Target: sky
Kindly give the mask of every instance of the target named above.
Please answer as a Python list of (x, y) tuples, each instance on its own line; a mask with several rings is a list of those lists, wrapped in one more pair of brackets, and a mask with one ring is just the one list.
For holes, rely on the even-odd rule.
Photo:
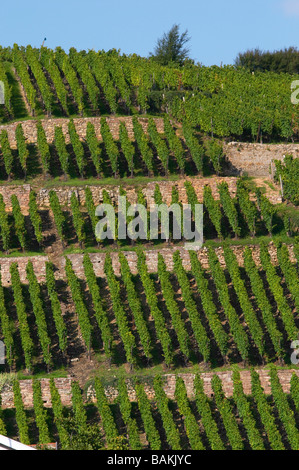
[(45, 45), (51, 49), (60, 46), (67, 51), (73, 46), (78, 50), (86, 49), (107, 50), (115, 48), (126, 54), (136, 53), (146, 58), (153, 51), (157, 40), (175, 24), (179, 24), (181, 33), (187, 29), (191, 39), (189, 43), (191, 58), (205, 65), (233, 64), (238, 53), (250, 49), (275, 50), (291, 46), (299, 47), (299, 0), (122, 0), (13, 0), (1, 2), (0, 11), (0, 46), (11, 46), (15, 43), (25, 46), (29, 44), (39, 48), (45, 36), (47, 40)]

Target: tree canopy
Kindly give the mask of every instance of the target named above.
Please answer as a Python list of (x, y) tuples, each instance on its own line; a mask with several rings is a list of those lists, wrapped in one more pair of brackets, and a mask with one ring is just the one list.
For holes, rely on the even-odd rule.
[(295, 74), (299, 73), (299, 53), (298, 49), (294, 47), (289, 48), (272, 52), (270, 51), (261, 51), (260, 49), (250, 50), (243, 53), (239, 53), (235, 61), (235, 65), (243, 67), (252, 72), (259, 71), (263, 72), (268, 71), (279, 73), (286, 73)]
[(157, 40), (157, 43), (153, 54), (150, 54), (154, 59), (162, 65), (168, 65), (171, 63), (182, 65), (189, 57), (190, 48), (184, 46), (192, 39), (188, 35), (188, 29), (180, 35), (179, 29), (179, 25), (174, 24), (170, 30)]

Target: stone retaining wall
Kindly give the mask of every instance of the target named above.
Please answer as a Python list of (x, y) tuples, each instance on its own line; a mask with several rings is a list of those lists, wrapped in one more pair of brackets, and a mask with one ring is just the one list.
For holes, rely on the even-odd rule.
[[(203, 202), (204, 187), (208, 184), (211, 188), (214, 199), (219, 200), (219, 194), (217, 186), (224, 181), (228, 184), (229, 191), (232, 197), (236, 197), (237, 185), (237, 177), (227, 177), (223, 178), (219, 177), (207, 178), (198, 177), (194, 178), (187, 177), (176, 181), (154, 181), (147, 184), (142, 188), (148, 205), (154, 204), (154, 193), (156, 184), (158, 183), (165, 204), (170, 205), (172, 198), (172, 189), (174, 185), (178, 191), (181, 204), (187, 204), (188, 202), (186, 189), (184, 185), (185, 181), (190, 181), (192, 184), (200, 203)], [(81, 204), (85, 205), (85, 190), (86, 186), (78, 187), (69, 187), (59, 187), (53, 188), (56, 192), (61, 205), (64, 206), (69, 206), (72, 193), (75, 192)], [(104, 189), (108, 192), (113, 202), (117, 202), (120, 189), (120, 184), (113, 186), (89, 186), (93, 197), (94, 203), (97, 205), (101, 203), (103, 198), (102, 194)], [(48, 208), (50, 204), (49, 197), (50, 190), (44, 188), (37, 191), (37, 199), (38, 205), (42, 208)], [(274, 191), (269, 186), (259, 182), (260, 185), (266, 187), (266, 194), (271, 203), (278, 204), (282, 202), (282, 199), (278, 189)], [(128, 201), (132, 204), (137, 203), (137, 192), (135, 186), (122, 184), (122, 188), (126, 190)]]
[[(55, 126), (61, 126), (66, 138), (66, 142), (69, 143), (68, 126), (69, 119), (65, 118), (53, 118), (48, 119), (42, 119), (41, 122), (45, 130), (48, 143), (52, 143), (54, 140), (54, 136)], [(75, 118), (74, 123), (78, 134), (81, 140), (84, 140), (86, 136), (87, 123), (90, 122), (94, 125), (96, 134), (98, 139), (102, 140), (100, 129), (100, 117), (90, 117), (88, 118)], [(129, 117), (107, 117), (106, 119), (108, 123), (114, 139), (118, 141), (119, 135), (119, 128), (120, 122), (125, 122), (128, 132), (129, 138), (134, 139), (132, 117), (128, 116)], [(37, 142), (36, 120), (29, 120), (21, 123), (27, 143), (32, 144)], [(15, 132), (18, 122), (5, 125), (0, 125), (0, 132), (5, 129), (8, 133), (9, 142), (12, 148), (16, 148)], [(158, 132), (163, 133), (164, 131), (163, 118), (154, 118), (156, 123)], [(148, 120), (145, 118), (138, 118), (145, 131), (147, 130), (147, 124)]]
[[(61, 397), (62, 405), (67, 406), (72, 406), (71, 395), (71, 388), (72, 378), (56, 378), (55, 383)], [(33, 408), (33, 399), (32, 380), (23, 380), (19, 383), (25, 408)], [(225, 395), (229, 398), (233, 393), (232, 371), (216, 372), (222, 382)], [(0, 392), (2, 403), (2, 408), (14, 408), (14, 402), (12, 385), (5, 385)], [(278, 375), (284, 391), (289, 394), (290, 390), (290, 380), (294, 371), (299, 377), (299, 370), (279, 370)], [(169, 399), (174, 399), (176, 379), (175, 374), (164, 375), (164, 389)], [(51, 396), (50, 392), (49, 379), (41, 379), (41, 386), (44, 405), (47, 409), (51, 407)], [(194, 382), (195, 374), (178, 374), (185, 381), (188, 396), (190, 399), (194, 398)], [(264, 389), (266, 394), (271, 394), (270, 375), (268, 370), (257, 370), (261, 380), (261, 384)], [(211, 381), (214, 374), (211, 372), (201, 374), (204, 384), (204, 390), (208, 397), (213, 396)], [(250, 396), (251, 392), (251, 381), (250, 372), (245, 370), (240, 372), (245, 394)], [(113, 386), (105, 386), (105, 393), (111, 403), (117, 398), (118, 394), (117, 388)], [(128, 394), (131, 401), (136, 401), (136, 393), (133, 384), (130, 379), (127, 379)], [(153, 388), (149, 380), (145, 379), (144, 387), (147, 394), (150, 399), (154, 400), (155, 396)], [(96, 402), (94, 387), (90, 386), (87, 391), (87, 401)]]
[[(150, 273), (156, 273), (158, 265), (158, 255), (159, 251), (163, 255), (168, 270), (173, 272), (173, 255), (174, 251), (179, 250), (185, 270), (191, 270), (190, 258), (189, 251), (183, 248), (165, 248), (159, 250), (155, 249), (145, 251), (147, 265)], [(98, 277), (105, 277), (104, 269), (105, 253), (92, 253), (89, 255), (93, 264), (95, 272)], [(80, 278), (84, 280), (83, 255), (76, 254), (67, 256), (72, 262), (75, 273)], [(138, 274), (137, 265), (137, 254), (133, 251), (123, 251), (124, 254), (128, 261), (132, 274)], [(204, 246), (198, 253), (198, 258), (205, 269), (209, 269), (208, 256), (208, 249)], [(243, 266), (243, 256), (244, 246), (232, 246), (232, 249), (236, 256), (240, 266)], [(120, 265), (118, 257), (118, 253), (112, 251), (111, 255), (113, 267), (116, 275), (120, 275)], [(269, 246), (269, 251), (272, 263), (278, 265), (276, 247), (271, 243)], [(254, 260), (257, 265), (260, 265), (259, 250), (259, 246), (249, 246), (252, 251)], [(221, 247), (215, 249), (221, 265), (225, 267), (223, 248)], [(293, 247), (291, 244), (288, 248), (292, 262), (295, 263), (296, 259), (294, 253)], [(60, 274), (64, 271), (65, 260), (61, 258)]]
[[(17, 262), (20, 274), (21, 282), (27, 285), (26, 269), (27, 263), (31, 261), (39, 283), (45, 282), (45, 263), (49, 260), (48, 256), (36, 256), (32, 257), (0, 258), (0, 265), (2, 281), (4, 287), (10, 286), (11, 282), (9, 269), (12, 262)], [(191, 270), (189, 251), (181, 247), (174, 248), (164, 248), (159, 250), (155, 249), (145, 251), (147, 265), (150, 273), (156, 273), (158, 264), (158, 254), (159, 252), (163, 255), (168, 270), (173, 272), (173, 255), (174, 251), (179, 250), (185, 269)], [(104, 252), (100, 253), (92, 253), (89, 255), (93, 265), (95, 273), (97, 277), (105, 277), (104, 268), (105, 256), (107, 255)], [(81, 279), (84, 279), (83, 254), (71, 254), (67, 257), (71, 260), (75, 274)], [(137, 265), (137, 255), (135, 251), (123, 251), (124, 254), (128, 261), (132, 274), (138, 274)], [(65, 279), (65, 274), (64, 270), (65, 264), (65, 258), (61, 257), (55, 264), (58, 269), (55, 273), (56, 279)], [(198, 253), (198, 258), (205, 269), (209, 268), (207, 247), (203, 247)], [(236, 256), (240, 266), (243, 266), (243, 246), (232, 246), (232, 249)], [(112, 252), (111, 256), (114, 269), (116, 275), (120, 276), (120, 264), (117, 252)], [(269, 251), (272, 263), (277, 265), (277, 255), (275, 247), (272, 242), (269, 246)], [(252, 251), (254, 260), (257, 265), (260, 265), (259, 250), (258, 246), (249, 246)], [(221, 265), (225, 267), (223, 248), (221, 247), (215, 249)], [(291, 261), (295, 264), (296, 260), (294, 253), (293, 245), (288, 246)]]
[(271, 170), (270, 172), (271, 161), (276, 160), (283, 160), (284, 155), (291, 154), (295, 157), (299, 158), (299, 144), (261, 144), (243, 143), (231, 142), (224, 146), (224, 151), (229, 164), (227, 170), (227, 175), (238, 175), (246, 173), (250, 176), (258, 176), (269, 177)]
[[(260, 144), (246, 143), (230, 142), (223, 147), (228, 163), (227, 175), (237, 175), (246, 173), (251, 176), (258, 176), (269, 177), (269, 168), (272, 160), (281, 159), (287, 154), (292, 154), (297, 157), (299, 156), (299, 144)], [(48, 142), (52, 143), (54, 139), (54, 132), (55, 126), (61, 126), (66, 138), (69, 143), (68, 126), (69, 119), (65, 118), (42, 119), (41, 121), (45, 130)], [(118, 139), (119, 135), (119, 125), (120, 121), (125, 122), (130, 139), (134, 139), (134, 135), (132, 121), (132, 117), (112, 117), (106, 118), (111, 130), (114, 139)], [(77, 131), (81, 140), (85, 140), (87, 123), (91, 121), (94, 125), (97, 136), (101, 140), (100, 123), (100, 117), (76, 118), (74, 120)], [(36, 119), (22, 122), (23, 131), (28, 143), (37, 143)], [(16, 149), (15, 130), (18, 123), (16, 122), (5, 125), (0, 125), (0, 133), (3, 129), (7, 130), (11, 147)], [(164, 133), (163, 118), (155, 118), (157, 126), (158, 132)], [(139, 118), (139, 119), (145, 131), (147, 128), (147, 118)]]
[[(56, 378), (54, 380), (57, 388), (61, 397), (62, 404), (65, 406), (71, 406), (72, 403), (71, 398), (71, 388), (72, 378)], [(20, 380), (20, 387), (23, 401), (26, 408), (33, 408), (33, 399), (32, 380)], [(5, 385), (0, 393), (2, 400), (2, 408), (14, 408), (14, 399), (12, 385)], [(42, 395), (44, 406), (49, 408), (53, 405), (51, 405), (50, 383), (49, 379), (41, 379), (41, 385)]]
[(20, 186), (12, 186), (8, 185), (4, 186), (0, 186), (0, 194), (2, 194), (5, 205), (7, 211), (12, 211), (11, 198), (12, 195), (16, 195), (19, 201), (22, 211), (25, 216), (28, 212), (29, 202), (31, 187), (29, 184), (27, 184)]

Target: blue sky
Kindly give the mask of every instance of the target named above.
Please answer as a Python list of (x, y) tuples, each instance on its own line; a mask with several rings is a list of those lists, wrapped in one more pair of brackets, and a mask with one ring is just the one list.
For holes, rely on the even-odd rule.
[(182, 33), (187, 28), (191, 37), (190, 45), (191, 49), (190, 56), (206, 65), (233, 63), (238, 52), (257, 47), (272, 50), (292, 46), (299, 46), (299, 0), (151, 0), (146, 2), (141, 0), (11, 0), (0, 3), (0, 44), (5, 47), (14, 44), (40, 46), (44, 37), (47, 37), (46, 45), (51, 48), (60, 46), (67, 50), (71, 47), (82, 49), (109, 49), (116, 48), (127, 54), (135, 52), (146, 57), (154, 48), (157, 38), (170, 29), (174, 23), (180, 24)]

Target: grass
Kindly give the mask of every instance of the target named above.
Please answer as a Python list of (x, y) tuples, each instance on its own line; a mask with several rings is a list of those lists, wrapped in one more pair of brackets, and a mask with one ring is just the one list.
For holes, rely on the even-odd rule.
[(49, 373), (42, 372), (38, 372), (33, 375), (26, 375), (21, 372), (22, 371), (17, 372), (17, 376), (18, 380), (32, 380), (33, 378), (38, 379), (48, 378), (46, 379), (55, 378), (64, 378), (68, 377), (68, 371), (63, 368), (61, 368), (56, 370)]
[[(108, 246), (100, 248), (92, 247), (82, 249), (72, 246), (65, 249), (63, 255), (93, 253), (102, 253), (123, 252), (130, 251), (137, 252), (141, 249), (142, 250), (151, 251), (159, 249), (171, 249), (184, 247), (185, 242), (181, 242), (169, 245), (167, 242), (162, 241), (151, 246), (143, 246), (142, 244), (123, 246)], [(275, 242), (281, 242), (289, 245), (294, 242), (294, 238), (289, 237), (284, 234), (282, 235), (275, 235), (271, 237), (267, 236), (261, 236), (254, 238), (249, 237), (242, 239), (226, 239), (223, 241), (208, 240), (203, 244), (203, 248), (208, 247), (215, 248), (222, 247), (224, 243), (228, 244), (230, 246), (246, 246), (250, 245), (254, 246), (258, 246), (262, 243), (270, 244), (271, 241)]]
[(4, 258), (27, 257), (44, 256), (47, 256), (47, 254), (41, 251), (37, 252), (26, 251), (24, 252), (16, 251), (12, 251), (7, 254), (2, 252), (0, 252), (0, 258)]
[(167, 177), (155, 176), (156, 177), (136, 176), (133, 178), (126, 177), (119, 179), (111, 177), (100, 179), (94, 178), (94, 177), (86, 179), (75, 178), (64, 181), (58, 178), (52, 179), (44, 183), (43, 187), (46, 188), (70, 186), (74, 187), (91, 186), (114, 186), (125, 185), (136, 186), (142, 184), (146, 184), (151, 183), (157, 181), (176, 181), (180, 179), (180, 175), (172, 175)]
[[(115, 366), (113, 365), (108, 369), (106, 364), (103, 362), (103, 358), (98, 358), (100, 365), (95, 371), (95, 375), (88, 380), (84, 387), (85, 392), (93, 382), (95, 376), (100, 377), (105, 386), (116, 386), (119, 379), (124, 378), (130, 378), (134, 380), (136, 379), (142, 382), (152, 382), (154, 377), (158, 375), (199, 374), (207, 372), (212, 373), (231, 371), (233, 366), (229, 365), (221, 367), (217, 367), (207, 370), (203, 368), (198, 364), (194, 364), (188, 367), (181, 367), (165, 369), (164, 365), (160, 364), (146, 368), (140, 369), (136, 367), (129, 374), (125, 365)], [(299, 366), (290, 364), (283, 366), (275, 366), (280, 370), (298, 370)], [(253, 368), (249, 366), (240, 367), (237, 363), (233, 367), (237, 367), (241, 371), (249, 371)], [(272, 364), (266, 364), (268, 365), (258, 367), (260, 368), (258, 369), (269, 370)]]

